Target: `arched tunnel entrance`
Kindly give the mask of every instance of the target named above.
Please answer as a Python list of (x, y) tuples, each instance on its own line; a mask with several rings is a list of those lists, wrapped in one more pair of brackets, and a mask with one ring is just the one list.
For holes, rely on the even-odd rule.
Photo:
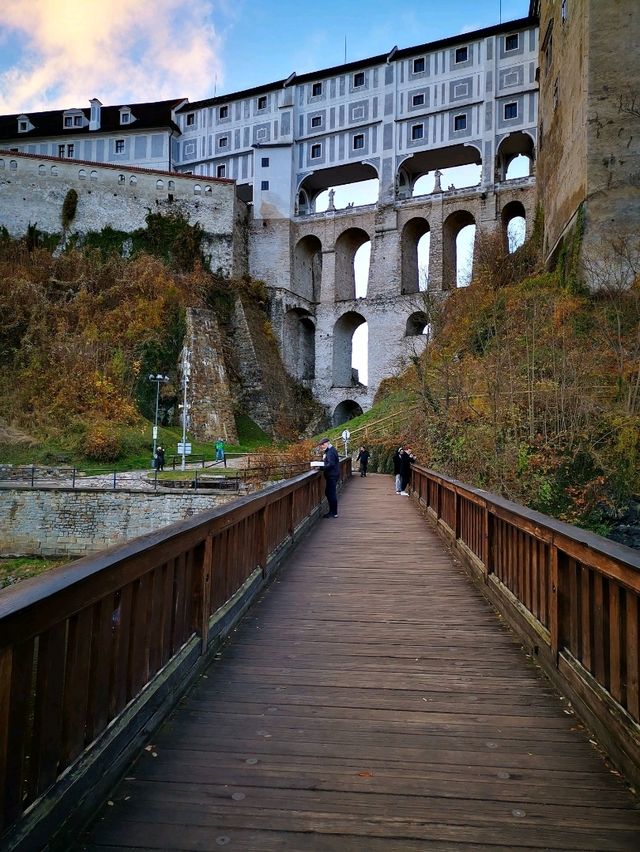
[(360, 405), (356, 402), (352, 400), (344, 400), (335, 408), (332, 418), (332, 426), (338, 426), (347, 421), (363, 414), (363, 411)]

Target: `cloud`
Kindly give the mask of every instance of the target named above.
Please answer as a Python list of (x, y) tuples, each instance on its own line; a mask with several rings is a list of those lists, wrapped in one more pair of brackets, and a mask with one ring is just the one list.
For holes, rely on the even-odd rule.
[(42, 109), (85, 106), (90, 98), (97, 97), (106, 104), (188, 97), (192, 100), (212, 95), (216, 77), (219, 85), (223, 82), (220, 41), (211, 19), (211, 0), (154, 0), (150, 2), (134, 0), (4, 0), (0, 5), (0, 29), (4, 46), (20, 47), (15, 63), (0, 71), (0, 114)]

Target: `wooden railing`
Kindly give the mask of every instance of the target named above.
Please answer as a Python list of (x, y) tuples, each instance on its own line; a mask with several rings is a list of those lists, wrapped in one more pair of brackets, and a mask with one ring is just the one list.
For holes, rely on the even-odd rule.
[(412, 467), (412, 491), (470, 567), (486, 593), (503, 612), (559, 688), (568, 695), (625, 775), (637, 785), (640, 781), (640, 651), (639, 628), (640, 604), (640, 552), (514, 504), (497, 496), (475, 489), (419, 466)]
[[(2, 592), (0, 598), (0, 826), (5, 832), (0, 842), (3, 849), (40, 849), (73, 811), (77, 819), (83, 797), (89, 811), (93, 794), (97, 802), (109, 778), (115, 776), (145, 733), (162, 718), (203, 664), (204, 657), (228, 630), (274, 570), (284, 552), (311, 519), (317, 516), (325, 484), (318, 471), (310, 471), (231, 505), (211, 510), (91, 557), (85, 558)], [(351, 475), (351, 459), (341, 461), (342, 481)]]

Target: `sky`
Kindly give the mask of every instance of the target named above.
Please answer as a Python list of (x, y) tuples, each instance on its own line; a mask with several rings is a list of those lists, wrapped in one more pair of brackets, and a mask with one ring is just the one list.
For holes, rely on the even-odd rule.
[[(401, 49), (528, 16), (529, 0), (369, 0), (324, 0), (321, 4), (299, 0), (101, 0), (0, 0), (0, 114), (85, 106), (96, 96), (105, 106), (185, 97), (192, 101), (234, 92), (286, 78), (293, 72), (301, 74), (388, 52), (396, 45)], [(354, 338), (354, 364), (360, 371), (361, 380), (367, 381), (366, 326)], [(368, 198), (336, 194), (336, 206), (366, 202)], [(458, 188), (476, 179), (454, 175)], [(361, 258), (359, 278), (366, 274), (367, 258)]]

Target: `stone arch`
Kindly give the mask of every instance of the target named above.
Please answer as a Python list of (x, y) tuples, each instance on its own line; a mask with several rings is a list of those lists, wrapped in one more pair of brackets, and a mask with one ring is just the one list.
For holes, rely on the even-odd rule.
[(195, 184), (193, 188), (193, 191), (195, 195), (199, 195), (202, 193), (202, 189), (201, 185), (197, 184)]
[(350, 184), (358, 184), (368, 181), (379, 181), (379, 175), (375, 166), (368, 162), (355, 160), (347, 164), (325, 168), (319, 168), (314, 171), (305, 174), (299, 183), (296, 196), (298, 213), (302, 215), (316, 213), (316, 202), (319, 196), (324, 192), (334, 188), (346, 187)]
[(359, 384), (358, 376), (353, 373), (352, 362), (353, 349), (352, 345), (353, 335), (356, 329), (367, 321), (361, 314), (354, 311), (349, 311), (341, 316), (334, 325), (332, 340), (333, 340), (333, 387), (351, 387)]
[(117, 180), (118, 184), (125, 184), (126, 180), (126, 178), (124, 174), (118, 174)]
[(137, 182), (137, 178), (135, 175), (131, 175), (129, 179), (129, 184), (132, 186), (136, 186), (138, 181)]
[(356, 299), (356, 290), (354, 262), (356, 253), (361, 246), (370, 241), (370, 235), (362, 229), (353, 227), (346, 230), (340, 234), (335, 243), (335, 301), (352, 300)]
[(308, 235), (299, 240), (294, 249), (292, 289), (299, 295), (311, 302), (319, 302), (322, 272), (322, 245), (320, 239), (314, 235)]
[(354, 418), (363, 414), (363, 409), (358, 403), (353, 400), (347, 399), (337, 405), (332, 416), (332, 426), (338, 426)]
[(296, 212), (300, 215), (306, 215), (313, 212), (313, 203), (308, 193), (304, 188), (300, 188), (296, 197)]
[(502, 181), (507, 180), (507, 175), (511, 162), (518, 157), (522, 155), (528, 158), (530, 164), (529, 173), (533, 174), (535, 163), (535, 146), (534, 141), (529, 133), (522, 131), (514, 131), (503, 138), (498, 146), (496, 154), (496, 181)]
[[(446, 191), (450, 182), (449, 171), (453, 169), (458, 173), (470, 171), (474, 173), (463, 182), (458, 184), (458, 188), (475, 185), (480, 181), (482, 165), (482, 151), (475, 145), (471, 143), (436, 148), (408, 154), (401, 159), (397, 168), (397, 185), (400, 186), (402, 172), (410, 190), (404, 192), (402, 196), (407, 198), (417, 195)], [(423, 186), (417, 189), (416, 185), (422, 177), (421, 184), (426, 184), (427, 188)], [(466, 171), (460, 167), (476, 167)], [(440, 172), (440, 177), (436, 179), (436, 172)]]
[(87, 173), (85, 169), (81, 167), (78, 172), (78, 178), (81, 180), (86, 180), (87, 177)]
[(468, 226), (476, 226), (475, 217), (467, 210), (458, 210), (448, 216), (443, 225), (442, 235), (443, 289), (452, 289), (457, 287), (459, 268), (457, 241), (458, 236), (463, 229)]
[(284, 341), (283, 352), (286, 367), (292, 376), (299, 380), (312, 380), (315, 376), (315, 325), (312, 317), (309, 312), (299, 308), (295, 308), (287, 311), (284, 320)]
[(211, 195), (212, 193), (212, 188), (210, 185), (206, 185), (204, 189), (204, 194), (207, 195)]
[(405, 336), (409, 337), (425, 335), (429, 336), (430, 328), (430, 324), (427, 316), (424, 311), (417, 311), (408, 316), (405, 331)]
[(418, 293), (420, 289), (418, 252), (418, 246), (422, 237), (430, 232), (430, 227), (428, 221), (420, 216), (411, 219), (404, 225), (401, 236), (401, 294)]
[(98, 180), (98, 174), (97, 170), (92, 170), (90, 173), (90, 180)]
[(164, 182), (161, 178), (156, 181), (156, 190), (160, 191), (164, 189)]
[(38, 174), (41, 175), (45, 175), (46, 173), (46, 165), (44, 164), (39, 164), (38, 167)]
[(58, 174), (58, 168), (56, 165), (52, 165), (50, 171), (51, 175), (53, 176), (57, 176)]
[(523, 227), (524, 231), (523, 238), (526, 233), (526, 210), (521, 201), (514, 200), (507, 203), (503, 208), (501, 214), (501, 229), (506, 250), (511, 253), (522, 244), (523, 239), (519, 240), (515, 242), (509, 226), (517, 220), (523, 220)]

